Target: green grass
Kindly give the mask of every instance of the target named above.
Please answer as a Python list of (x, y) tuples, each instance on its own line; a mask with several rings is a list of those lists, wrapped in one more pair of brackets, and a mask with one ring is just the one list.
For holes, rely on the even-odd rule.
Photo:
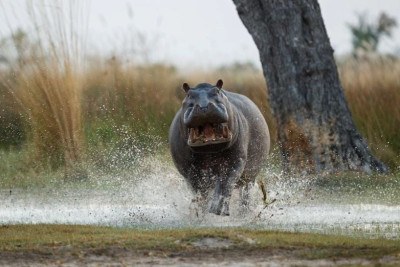
[[(127, 135), (126, 137), (115, 143), (98, 145), (96, 150), (89, 150), (90, 156), (85, 164), (80, 166), (84, 169), (87, 176), (84, 180), (77, 177), (73, 180), (66, 176), (64, 169), (53, 169), (50, 163), (46, 165), (39, 164), (33, 169), (29, 163), (32, 159), (30, 157), (30, 151), (28, 148), (21, 150), (0, 150), (0, 189), (22, 189), (31, 190), (47, 188), (48, 189), (58, 189), (73, 188), (89, 190), (107, 189), (119, 186), (123, 183), (135, 184), (135, 179), (139, 179), (145, 175), (151, 173), (161, 173), (160, 168), (164, 171), (169, 172), (175, 171), (168, 149), (160, 138), (138, 137), (140, 141)], [(142, 146), (142, 142), (152, 142), (151, 145)]]
[(291, 233), (233, 228), (218, 228), (208, 229), (198, 228), (166, 230), (144, 230), (89, 226), (69, 225), (2, 225), (0, 229), (0, 252), (8, 252), (23, 253), (32, 252), (40, 254), (56, 253), (62, 248), (68, 246), (72, 252), (79, 252), (91, 250), (103, 250), (113, 248), (125, 249), (136, 252), (141, 251), (152, 251), (156, 253), (190, 253), (196, 250), (192, 242), (208, 237), (229, 240), (232, 245), (221, 250), (226, 252), (235, 251), (242, 253), (258, 251), (267, 251), (276, 249), (286, 250), (296, 256), (305, 259), (312, 259), (363, 258), (372, 260), (391, 255), (399, 259), (400, 247), (400, 242), (391, 240), (377, 239), (364, 239), (339, 236), (312, 234)]
[(346, 203), (381, 203), (396, 205), (400, 202), (400, 196), (398, 192), (400, 188), (400, 172), (394, 173), (390, 175), (368, 175), (351, 172), (346, 172), (334, 175), (320, 176), (316, 178), (314, 185), (315, 192), (323, 195), (323, 197), (330, 199), (335, 199), (331, 196), (336, 196), (340, 194), (342, 196), (341, 201), (346, 201)]

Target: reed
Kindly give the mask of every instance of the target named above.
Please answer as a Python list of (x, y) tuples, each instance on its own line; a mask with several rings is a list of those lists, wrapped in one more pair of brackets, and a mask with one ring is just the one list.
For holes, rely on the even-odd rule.
[(142, 66), (133, 64), (123, 64), (121, 59), (113, 57), (108, 60), (95, 62), (90, 65), (90, 69), (86, 74), (84, 97), (85, 99), (83, 106), (86, 122), (96, 125), (100, 122), (106, 121), (113, 124), (118, 127), (127, 126), (134, 128), (135, 132), (148, 132), (165, 137), (170, 123), (180, 103), (179, 96), (179, 79), (178, 74), (175, 68), (167, 65), (154, 65)]
[(82, 103), (82, 78), (79, 72), (82, 68), (80, 64), (82, 58), (83, 46), (79, 30), (84, 24), (82, 13), (83, 8), (79, 1), (48, 1), (44, 0), (39, 3), (31, 1), (26, 2), (29, 18), (32, 25), (31, 34), (27, 35), (17, 30), (12, 33), (12, 49), (17, 53), (17, 60), (11, 62), (9, 76), (3, 82), (18, 102), (20, 108), (26, 115), (29, 128), (29, 139), (34, 148), (35, 154), (34, 161), (46, 162), (55, 167), (63, 166), (70, 167), (82, 160), (84, 146), (81, 101)]
[(380, 57), (380, 58), (357, 60), (352, 59), (342, 62), (339, 69), (342, 82), (347, 100), (357, 127), (362, 133), (369, 143), (370, 147), (377, 156), (387, 163), (394, 169), (400, 167), (400, 63), (399, 59), (388, 58)]
[[(238, 73), (226, 71), (195, 72), (183, 75), (172, 67), (163, 65), (145, 65), (123, 64), (121, 59), (113, 57), (107, 60), (97, 59), (89, 65), (88, 70), (79, 76), (72, 71), (67, 73), (57, 67), (47, 68), (45, 72), (37, 65), (36, 71), (26, 76), (18, 76), (14, 78), (18, 85), (17, 96), (30, 114), (33, 139), (39, 152), (44, 155), (52, 151), (65, 151), (70, 154), (61, 157), (76, 159), (75, 152), (81, 155), (84, 145), (82, 123), (86, 130), (86, 140), (91, 150), (95, 150), (100, 145), (112, 144), (123, 138), (119, 131), (122, 127), (127, 128), (132, 136), (157, 136), (166, 139), (170, 123), (184, 96), (180, 86), (184, 82), (194, 85), (199, 82), (213, 82), (220, 78), (224, 79), (225, 88), (249, 96), (261, 109), (269, 124), (272, 138), (272, 143), (276, 144), (276, 131), (275, 122), (269, 110), (266, 84), (260, 71), (245, 71)], [(398, 106), (400, 102), (399, 60), (373, 62), (342, 62), (339, 66), (340, 76), (345, 90), (346, 98), (357, 126), (376, 155), (394, 168), (399, 167), (400, 141), (399, 135), (400, 116)], [(152, 142), (150, 137), (147, 142)]]

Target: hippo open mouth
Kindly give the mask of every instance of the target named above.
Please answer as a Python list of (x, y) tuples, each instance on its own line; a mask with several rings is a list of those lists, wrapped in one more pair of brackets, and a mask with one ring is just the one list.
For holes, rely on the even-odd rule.
[(206, 145), (223, 143), (228, 142), (232, 140), (232, 132), (230, 131), (227, 123), (211, 124), (207, 123), (205, 125), (193, 128), (189, 128), (189, 132), (188, 145), (192, 147), (206, 146)]

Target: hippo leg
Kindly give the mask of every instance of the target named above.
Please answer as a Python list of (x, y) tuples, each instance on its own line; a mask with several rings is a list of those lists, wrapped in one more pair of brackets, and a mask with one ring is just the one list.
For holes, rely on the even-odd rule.
[(241, 187), (240, 188), (240, 205), (245, 208), (248, 208), (250, 203), (250, 190), (251, 184), (249, 183), (247, 183)]
[(220, 177), (216, 181), (214, 194), (212, 200), (209, 212), (218, 215), (223, 215), (228, 216), (229, 214), (229, 204), (231, 192), (228, 191), (231, 191), (227, 188), (223, 189), (224, 185), (222, 184), (224, 183)]
[(194, 196), (191, 202), (190, 209), (193, 213), (198, 218), (203, 216), (207, 207), (206, 202), (209, 190), (209, 188), (204, 185), (206, 180), (204, 176), (205, 175), (200, 174), (196, 173), (198, 174), (193, 174), (191, 175), (190, 184), (193, 190)]
[(232, 190), (236, 182), (242, 174), (244, 169), (244, 160), (240, 159), (236, 164), (231, 164), (235, 167), (229, 171), (227, 171), (225, 175), (220, 175), (216, 180), (215, 185), (215, 189), (209, 212), (218, 215), (229, 216), (229, 204)]

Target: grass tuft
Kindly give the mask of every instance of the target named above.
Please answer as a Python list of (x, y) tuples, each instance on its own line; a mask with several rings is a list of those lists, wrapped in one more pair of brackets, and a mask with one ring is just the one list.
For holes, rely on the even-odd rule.
[(346, 259), (359, 258), (374, 260), (386, 256), (399, 257), (400, 245), (399, 241), (379, 239), (364, 239), (330, 235), (294, 233), (231, 228), (224, 228), (210, 229), (206, 228), (188, 229), (154, 230), (125, 229), (119, 228), (71, 225), (2, 225), (0, 229), (0, 252), (16, 252), (44, 254), (50, 252), (54, 254), (61, 253), (63, 248), (69, 247), (68, 253), (80, 253), (94, 249), (98, 251), (121, 249), (131, 251), (136, 254), (147, 255), (150, 251), (155, 254), (185, 253), (197, 255), (199, 249), (194, 246), (194, 242), (206, 238), (214, 238), (222, 240), (229, 240), (232, 245), (224, 249), (212, 248), (202, 248), (203, 252), (212, 252), (218, 254), (231, 251), (245, 254), (255, 252), (262, 254), (269, 252), (279, 250), (303, 259), (333, 259), (342, 258)]
[(29, 35), (20, 30), (12, 31), (10, 49), (16, 53), (17, 60), (10, 61), (7, 77), (2, 81), (19, 104), (19, 112), (25, 114), (29, 128), (29, 140), (35, 149), (35, 156), (33, 162), (51, 162), (52, 167), (65, 166), (69, 167), (82, 160), (84, 145), (81, 102), (82, 98), (82, 77), (78, 74), (82, 67), (80, 63), (82, 50), (82, 43), (79, 38), (78, 29), (83, 25), (79, 15), (82, 9), (78, 1), (69, 1), (67, 5), (64, 1), (48, 1), (44, 0), (39, 4), (30, 0), (26, 2), (29, 18), (33, 28)]

